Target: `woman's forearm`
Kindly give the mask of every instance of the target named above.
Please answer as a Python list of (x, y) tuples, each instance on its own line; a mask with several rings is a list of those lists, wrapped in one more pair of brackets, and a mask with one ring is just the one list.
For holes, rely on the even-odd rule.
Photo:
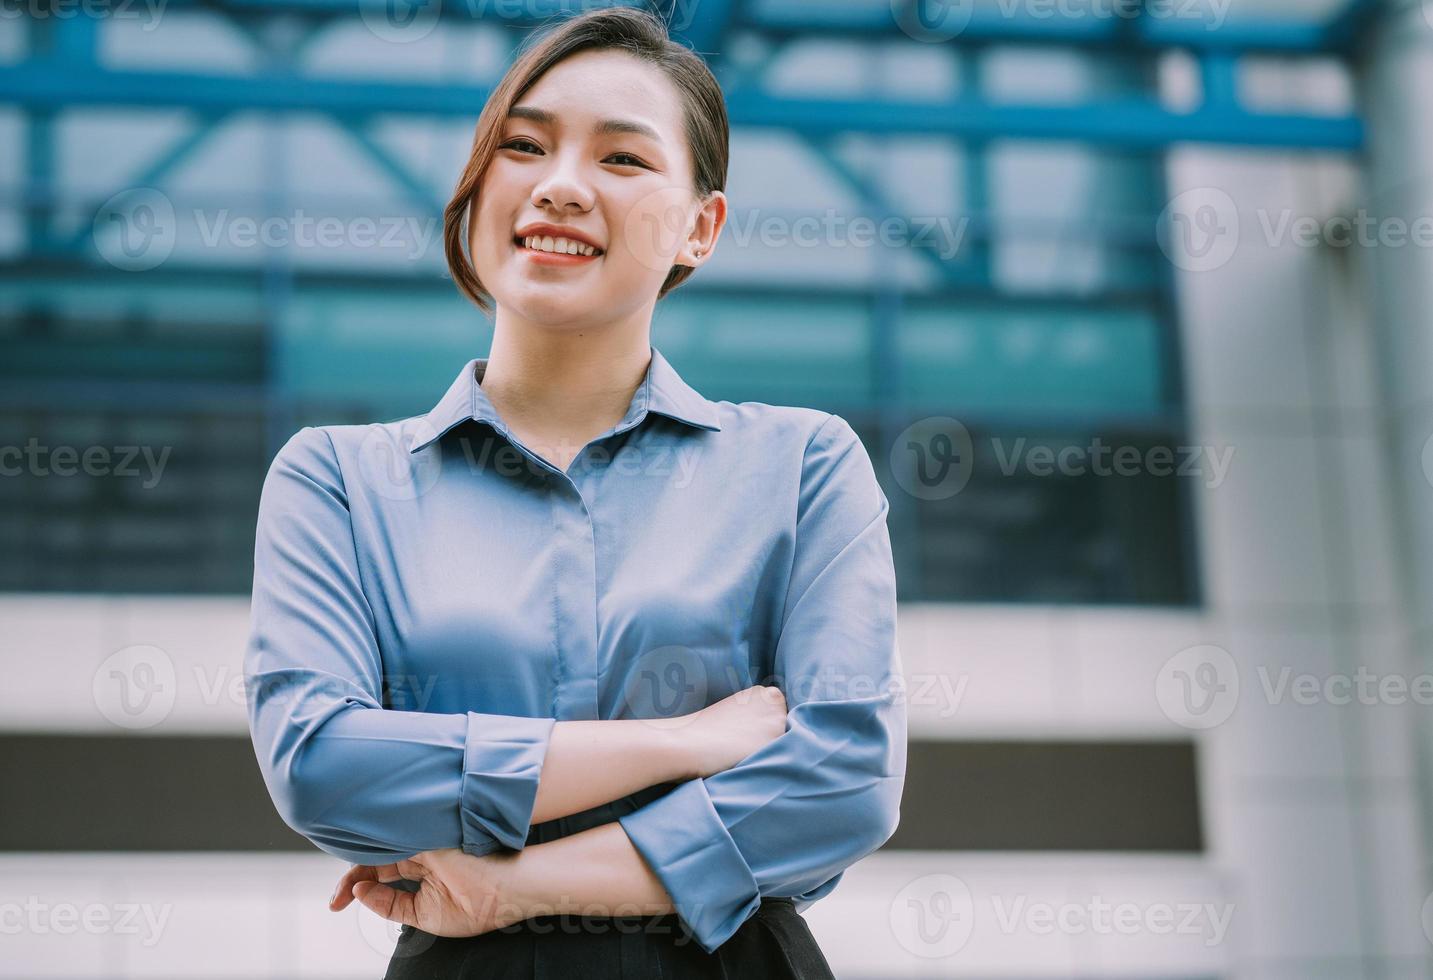
[(726, 770), (785, 731), (786, 703), (780, 691), (774, 687), (754, 686), (733, 694), (692, 714), (674, 718), (559, 721), (553, 726), (535, 795), (531, 823), (539, 823), (591, 809), (660, 783), (685, 781)]
[(657, 784), (694, 778), (699, 770), (697, 755), (682, 728), (641, 720), (558, 721), (553, 728), (542, 769), (533, 808), (532, 823), (539, 823), (587, 810)]
[(528, 846), (514, 856), (507, 885), (507, 899), (517, 906), (522, 917), (560, 913), (590, 915), (660, 915), (675, 911), (669, 894), (631, 842), (621, 825), (613, 822), (543, 844)]

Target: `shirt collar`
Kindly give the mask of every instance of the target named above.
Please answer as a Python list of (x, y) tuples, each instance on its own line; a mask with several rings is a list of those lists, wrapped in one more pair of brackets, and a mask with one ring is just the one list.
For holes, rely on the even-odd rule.
[[(713, 431), (720, 431), (715, 405), (686, 383), (658, 350), (649, 346), (650, 362), (642, 383), (637, 388), (627, 411), (616, 429), (639, 421), (649, 412), (655, 412), (695, 427)], [(506, 428), (479, 382), (489, 361), (486, 357), (469, 360), (434, 408), (417, 420), (418, 424), (410, 435), (410, 454), (419, 451), (462, 422), (470, 420), (489, 423), (506, 434)]]

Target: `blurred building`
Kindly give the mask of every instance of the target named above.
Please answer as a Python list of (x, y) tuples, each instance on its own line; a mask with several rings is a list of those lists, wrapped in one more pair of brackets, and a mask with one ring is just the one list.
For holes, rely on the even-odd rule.
[[(1421, 600), (1433, 578), (1433, 249), (1433, 4), (1390, 0), (962, 0), (914, 8), (901, 0), (696, 0), (663, 5), (676, 35), (706, 55), (726, 90), (733, 128), (729, 219), (713, 261), (658, 307), (653, 343), (709, 398), (807, 405), (844, 415), (862, 435), (890, 501), (913, 743), (901, 830), (806, 915), (840, 977), (1421, 978), (1433, 975), (1430, 619)], [(300, 425), (398, 418), (427, 410), (467, 358), (486, 353), (492, 328), (445, 276), (440, 221), (487, 93), (528, 30), (577, 3), (368, 0), (4, 0), (0, 22), (0, 765), (0, 976), (342, 977), (379, 975), (395, 935), (375, 917), (323, 908), (341, 866), (284, 828), (263, 792), (245, 732), (242, 673), (257, 496), (270, 457)]]

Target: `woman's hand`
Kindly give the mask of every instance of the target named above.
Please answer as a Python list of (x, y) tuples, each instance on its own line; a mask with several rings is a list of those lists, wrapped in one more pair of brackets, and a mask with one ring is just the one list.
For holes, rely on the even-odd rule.
[(688, 746), (698, 764), (699, 776), (706, 777), (728, 769), (785, 733), (787, 708), (784, 694), (776, 687), (756, 685), (735, 693), (686, 717), (691, 722), (683, 727)]
[[(424, 852), (393, 864), (378, 866), (355, 865), (342, 876), (330, 904), (331, 911), (343, 910), (356, 897), (360, 903), (387, 920), (409, 925), (435, 936), (455, 937), (479, 935), (520, 921), (525, 917), (506, 890), (514, 854), (494, 854), (475, 857), (454, 848)], [(421, 882), (417, 892), (402, 891), (386, 884), (403, 878)]]

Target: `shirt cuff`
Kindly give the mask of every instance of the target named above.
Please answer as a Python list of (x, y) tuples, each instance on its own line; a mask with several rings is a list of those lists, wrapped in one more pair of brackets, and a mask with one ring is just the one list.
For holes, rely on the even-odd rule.
[(729, 938), (760, 905), (759, 886), (739, 849), (717, 813), (702, 778), (687, 781), (660, 798), (618, 819), (635, 847), (665, 887), (679, 915), (699, 943), (709, 954)]
[(555, 719), (505, 716), (468, 712), (460, 803), (463, 851), (474, 856), (489, 853), (501, 847), (518, 850), (526, 844), (539, 780)]

